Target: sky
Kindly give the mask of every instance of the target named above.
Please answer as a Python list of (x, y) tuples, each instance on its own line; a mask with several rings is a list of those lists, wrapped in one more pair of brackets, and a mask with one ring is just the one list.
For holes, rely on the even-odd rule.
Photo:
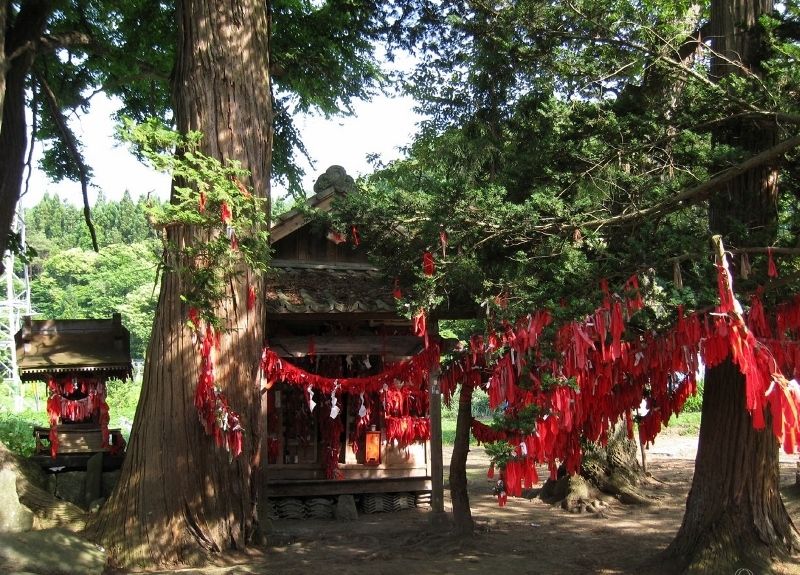
[[(368, 154), (377, 153), (384, 162), (402, 157), (399, 147), (409, 145), (420, 118), (412, 110), (413, 104), (411, 98), (381, 96), (370, 102), (362, 102), (355, 105), (356, 116), (326, 120), (321, 117), (303, 116), (296, 121), (315, 167), (304, 165), (307, 174), (303, 185), (310, 195), (315, 179), (332, 164), (342, 165), (353, 178), (369, 173), (371, 169), (366, 159)], [(93, 185), (89, 194), (91, 206), (95, 202), (100, 189), (108, 199), (119, 200), (127, 188), (134, 199), (149, 194), (165, 199), (169, 196), (170, 177), (154, 171), (141, 163), (114, 139), (114, 123), (110, 116), (115, 108), (114, 102), (98, 95), (93, 101), (90, 113), (81, 118), (73, 118), (71, 124), (84, 144), (85, 159), (93, 171)], [(56, 194), (76, 205), (82, 205), (80, 184), (76, 182), (52, 183), (41, 171), (34, 169), (30, 182), (29, 191), (21, 198), (21, 205), (26, 208), (35, 205), (45, 193)], [(34, 151), (34, 167), (41, 152), (38, 144)], [(273, 194), (277, 197), (285, 194), (285, 190), (273, 188)]]

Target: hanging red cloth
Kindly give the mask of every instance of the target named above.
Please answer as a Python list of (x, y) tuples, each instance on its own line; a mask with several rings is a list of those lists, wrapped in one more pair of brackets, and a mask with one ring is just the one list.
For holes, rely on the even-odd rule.
[(422, 262), (423, 273), (427, 276), (432, 276), (435, 271), (435, 265), (432, 253), (430, 252), (424, 252), (423, 257), (423, 264)]
[(229, 225), (232, 220), (233, 215), (231, 210), (227, 203), (224, 200), (221, 204), (220, 213), (221, 220), (224, 225)]
[(420, 308), (417, 313), (414, 317), (414, 322), (413, 326), (414, 334), (419, 337), (424, 337), (424, 342), (425, 348), (429, 348), (429, 342), (428, 333), (426, 325), (426, 316), (424, 310)]
[(771, 247), (767, 249), (768, 255), (768, 277), (773, 278), (777, 278), (779, 274), (773, 256), (772, 248)]
[(255, 304), (256, 300), (256, 294), (254, 286), (248, 284), (247, 305), (247, 311), (252, 310)]

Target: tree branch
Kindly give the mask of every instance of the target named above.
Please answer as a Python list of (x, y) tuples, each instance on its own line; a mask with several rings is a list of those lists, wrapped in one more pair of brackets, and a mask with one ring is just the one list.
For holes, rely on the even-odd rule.
[[(90, 35), (83, 32), (75, 31), (59, 35), (44, 35), (38, 41), (38, 46), (48, 51), (54, 51), (60, 49), (80, 48), (87, 53), (99, 57), (109, 56), (110, 50), (94, 41)], [(130, 76), (126, 75), (116, 80), (115, 84), (122, 85), (132, 80), (140, 78), (151, 78), (160, 81), (167, 81), (169, 76), (146, 61), (136, 59), (135, 67), (142, 72)]]
[(29, 191), (30, 187), (30, 180), (32, 176), (32, 161), (36, 140), (38, 135), (39, 111), (39, 94), (36, 89), (35, 81), (32, 86), (31, 111), (31, 135), (30, 139), (31, 143), (25, 163), (26, 175), (24, 185), (24, 189), (20, 195), (20, 198), (24, 197)]
[(48, 107), (66, 146), (69, 154), (79, 173), (84, 207), (83, 211), (85, 221), (88, 227), (94, 251), (98, 252), (99, 250), (95, 229), (92, 221), (88, 197), (89, 171), (82, 158), (77, 141), (66, 120), (61, 110), (56, 96), (45, 79), (41, 74), (36, 74), (37, 80), (40, 85)]
[(39, 45), (48, 50), (53, 51), (64, 48), (69, 48), (77, 46), (84, 47), (88, 46), (92, 44), (92, 39), (90, 35), (79, 31), (74, 31), (57, 35), (45, 34), (39, 40)]
[(670, 198), (650, 207), (625, 214), (604, 219), (598, 219), (582, 222), (576, 227), (587, 227), (598, 228), (611, 225), (618, 226), (631, 224), (653, 216), (667, 214), (679, 209), (688, 203), (704, 199), (725, 184), (750, 170), (765, 164), (800, 145), (800, 135), (788, 139), (756, 155), (741, 163), (726, 170), (720, 174), (703, 183), (683, 191)]

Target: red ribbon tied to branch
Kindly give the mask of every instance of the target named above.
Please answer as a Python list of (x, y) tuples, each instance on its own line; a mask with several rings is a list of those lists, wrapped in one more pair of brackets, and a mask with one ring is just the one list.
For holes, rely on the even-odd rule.
[(428, 276), (432, 276), (435, 271), (435, 265), (432, 253), (430, 252), (425, 252), (423, 255), (423, 263), (422, 265), (424, 274)]
[(399, 278), (395, 278), (394, 282), (393, 293), (393, 297), (396, 299), (402, 299), (402, 292), (399, 283)]
[(768, 277), (773, 278), (777, 278), (779, 274), (774, 260), (773, 255), (772, 249), (771, 247), (767, 249), (768, 255)]
[(224, 224), (228, 225), (232, 220), (232, 212), (230, 208), (224, 200), (221, 205), (221, 220)]

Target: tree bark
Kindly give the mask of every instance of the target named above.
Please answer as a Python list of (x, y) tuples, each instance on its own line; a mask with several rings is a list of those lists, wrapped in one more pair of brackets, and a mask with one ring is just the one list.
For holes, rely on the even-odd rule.
[[(25, 155), (28, 143), (25, 113), (26, 109), (26, 80), (35, 59), (35, 44), (43, 31), (47, 20), (53, 8), (51, 0), (33, 0), (23, 3), (13, 21), (8, 20), (3, 28), (5, 50), (0, 65), (4, 86), (0, 86), (0, 101), (2, 101), (2, 119), (0, 123), (0, 204), (0, 256), (4, 253), (8, 246), (8, 240), (22, 184)], [(3, 12), (3, 18), (7, 20), (10, 14)]]
[[(145, 367), (142, 392), (121, 477), (113, 495), (89, 527), (89, 535), (106, 546), (115, 561), (122, 565), (192, 563), (210, 553), (244, 548), (255, 529), (257, 484), (254, 466), (258, 462), (260, 397), (259, 363), (265, 328), (263, 282), (243, 272), (229, 285), (226, 302), (215, 312), (225, 326), (215, 358), (215, 378), (231, 404), (240, 414), (245, 433), (242, 455), (231, 461), (228, 453), (203, 432), (193, 402), (199, 367), (198, 346), (186, 324), (188, 311), (180, 298), (182, 286), (176, 274), (165, 271)], [(252, 173), (249, 185), (257, 196), (268, 199), (272, 136), (272, 115), (268, 68), (268, 36), (267, 3), (256, 0), (184, 0), (177, 2), (178, 52), (172, 91), (179, 131), (198, 130), (204, 134), (201, 151), (222, 160), (235, 160)], [(170, 227), (168, 241), (183, 245), (195, 245), (206, 240), (195, 229)], [(248, 280), (258, 294), (254, 308), (246, 309)]]
[(6, 86), (6, 82), (5, 78), (8, 64), (5, 49), (6, 26), (7, 14), (7, 4), (4, 2), (0, 2), (0, 133), (2, 130), (2, 124), (4, 103)]
[[(751, 169), (726, 183), (723, 193), (714, 195), (710, 202), (709, 221), (712, 232), (724, 235), (725, 245), (737, 247), (749, 245), (772, 245), (777, 229), (777, 166), (782, 155)], [(759, 63), (761, 46), (758, 29), (759, 15), (773, 13), (773, 0), (713, 0), (711, 7), (710, 35), (714, 54), (711, 66), (711, 77), (718, 81), (729, 75), (762, 75)], [(729, 123), (714, 132), (715, 144), (731, 146), (751, 155), (765, 151), (776, 144), (778, 136), (773, 123), (754, 118)]]
[(678, 557), (691, 573), (734, 573), (737, 569), (746, 568), (755, 573), (767, 572), (770, 558), (774, 556), (786, 556), (798, 548), (797, 533), (780, 497), (779, 486), (778, 444), (769, 427), (762, 431), (755, 431), (745, 407), (744, 378), (729, 358), (722, 365), (706, 371), (701, 425), (694, 477), (681, 528), (667, 551)]
[[(729, 358), (720, 365), (706, 371), (701, 425), (695, 471), (682, 526), (666, 552), (678, 558), (690, 573), (731, 573), (742, 567), (754, 572), (767, 572), (770, 558), (785, 556), (799, 550), (798, 534), (780, 498), (778, 444), (768, 423), (764, 431), (755, 431), (745, 405), (744, 378)], [(725, 192), (711, 200), (709, 207), (709, 221), (712, 232), (725, 236), (725, 244), (738, 247), (773, 244), (777, 225), (777, 173), (775, 165), (766, 164), (752, 169), (728, 182)], [(772, 0), (713, 0), (711, 8), (711, 32), (714, 52), (711, 73), (718, 80), (730, 74), (759, 74), (759, 43), (757, 21), (759, 16), (772, 10)], [(757, 153), (774, 144), (777, 135), (772, 127), (741, 121), (714, 133), (715, 143), (737, 147), (748, 153)]]
[(455, 532), (460, 535), (472, 535), (474, 530), (474, 524), (470, 508), (466, 467), (469, 450), (470, 428), (472, 417), (471, 405), (473, 392), (472, 386), (462, 383), (460, 387), (456, 430), (452, 455), (451, 459), (449, 480)]

